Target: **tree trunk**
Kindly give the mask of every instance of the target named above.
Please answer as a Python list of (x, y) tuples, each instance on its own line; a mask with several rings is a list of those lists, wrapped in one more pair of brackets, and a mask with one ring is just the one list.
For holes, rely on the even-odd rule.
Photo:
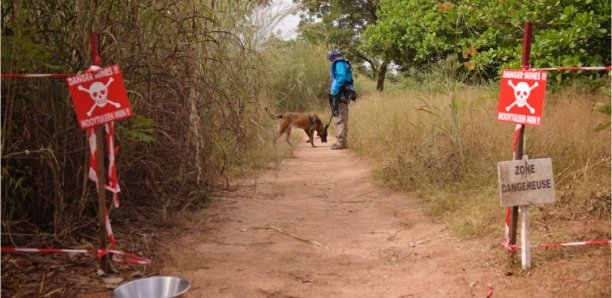
[(377, 85), (376, 90), (380, 92), (382, 92), (384, 88), (384, 82), (386, 75), (387, 70), (389, 62), (385, 61), (381, 64), (381, 65), (378, 72), (377, 81)]

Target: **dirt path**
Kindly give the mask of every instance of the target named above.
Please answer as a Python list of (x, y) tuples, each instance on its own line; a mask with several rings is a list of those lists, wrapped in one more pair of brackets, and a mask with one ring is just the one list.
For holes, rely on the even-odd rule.
[[(462, 240), (451, 235), (445, 226), (424, 215), (409, 196), (373, 186), (367, 166), (348, 150), (332, 151), (326, 143), (316, 148), (303, 144), (296, 148), (295, 157), (283, 163), (279, 171), (267, 171), (260, 177), (239, 181), (235, 190), (214, 199), (211, 207), (207, 208), (188, 234), (171, 243), (172, 258), (163, 273), (184, 276), (193, 282), (188, 297), (485, 297), (493, 289), (493, 297), (552, 297), (569, 291), (563, 280), (552, 281), (545, 272), (507, 276), (502, 254), (496, 245)], [(586, 296), (609, 295), (609, 251), (606, 265), (585, 281), (608, 282), (607, 287)], [(575, 273), (573, 290), (581, 290), (580, 273)]]

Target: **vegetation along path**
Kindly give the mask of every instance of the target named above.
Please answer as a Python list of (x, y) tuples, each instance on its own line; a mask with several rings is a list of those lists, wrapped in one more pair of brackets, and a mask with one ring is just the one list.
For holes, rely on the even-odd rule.
[(547, 260), (527, 274), (509, 266), (506, 255), (496, 243), (466, 240), (452, 235), (445, 225), (425, 215), (411, 196), (386, 190), (373, 185), (368, 166), (348, 150), (332, 151), (326, 143), (314, 148), (304, 143), (296, 148), (293, 158), (283, 162), (278, 171), (271, 170), (256, 178), (241, 180), (232, 190), (218, 195), (186, 234), (168, 244), (169, 259), (163, 273), (183, 276), (191, 280), (193, 286), (186, 297), (551, 297), (566, 293), (589, 296), (609, 295), (609, 255), (605, 257), (607, 248), (594, 248), (591, 252), (608, 261), (592, 261), (593, 257), (567, 255)]

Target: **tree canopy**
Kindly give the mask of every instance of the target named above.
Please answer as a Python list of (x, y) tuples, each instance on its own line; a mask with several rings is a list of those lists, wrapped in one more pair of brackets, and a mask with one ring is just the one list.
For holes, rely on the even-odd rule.
[(534, 40), (531, 59), (533, 65), (538, 67), (592, 65), (610, 65), (610, 1), (604, 0), (531, 1), (509, 0), (492, 1), (482, 0), (461, 0), (441, 3), (433, 0), (414, 1), (408, 0), (380, 0), (379, 20), (365, 30), (361, 49), (368, 54), (383, 53), (401, 68), (425, 66), (438, 63), (450, 56), (455, 56), (463, 63), (464, 71), (478, 74), (488, 78), (496, 77), (500, 68), (518, 68), (520, 63), (523, 25), (526, 20), (534, 24)]
[[(409, 0), (328, 0), (308, 1), (296, 0), (303, 8), (302, 21), (300, 25), (300, 38), (313, 42), (325, 43), (329, 47), (338, 48), (359, 65), (366, 61), (372, 69), (362, 69), (373, 78), (378, 76), (377, 89), (382, 90), (388, 63), (393, 62), (400, 71), (412, 68), (424, 68), (437, 65), (451, 57), (462, 64), (461, 72), (470, 76), (488, 79), (496, 79), (501, 68), (519, 68), (522, 51), (522, 33), (524, 23), (530, 21), (534, 27), (534, 36), (531, 59), (533, 66), (541, 67), (595, 65), (609, 65), (611, 61), (610, 54), (611, 43), (610, 2), (605, 0), (526, 1), (512, 0), (462, 0), (441, 2), (432, 0), (415, 1)], [(592, 74), (558, 73), (550, 77), (560, 80), (566, 77)]]
[[(379, 0), (360, 0), (356, 1), (346, 0), (326, 0), (310, 1), (296, 0), (303, 7), (302, 20), (300, 26), (300, 37), (308, 42), (323, 43), (342, 52), (344, 56), (355, 62), (354, 65), (361, 68), (362, 72), (373, 78), (378, 77), (377, 89), (382, 91), (384, 78), (387, 69), (388, 61), (382, 52), (370, 51), (366, 53), (362, 50), (364, 40), (362, 36), (366, 29), (378, 20)], [(361, 67), (364, 63), (370, 65), (369, 70)]]

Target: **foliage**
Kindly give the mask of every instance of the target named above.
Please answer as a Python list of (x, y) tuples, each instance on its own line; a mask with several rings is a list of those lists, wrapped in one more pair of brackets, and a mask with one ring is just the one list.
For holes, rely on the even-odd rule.
[(364, 36), (366, 41), (363, 47), (368, 53), (375, 52), (384, 52), (392, 58), (394, 62), (401, 66), (421, 65), (442, 60), (452, 51), (459, 28), (456, 28), (454, 23), (449, 20), (448, 15), (441, 13), (436, 9), (439, 2), (431, 0), (423, 1), (386, 1), (381, 1), (380, 20), (375, 24), (367, 28)]
[[(378, 84), (377, 89), (382, 91), (384, 78), (387, 70), (388, 60), (383, 52), (374, 52), (366, 53), (361, 50), (363, 40), (361, 36), (368, 26), (377, 22), (379, 0), (361, 0), (357, 1), (345, 0), (319, 0), (315, 1), (301, 0), (297, 1), (303, 8), (302, 19), (299, 29), (299, 38), (311, 43), (324, 43), (331, 49), (338, 49), (347, 58), (352, 61), (353, 65), (371, 78), (382, 77), (382, 79)], [(369, 65), (370, 69), (362, 67), (365, 62)]]
[[(468, 0), (450, 1), (441, 3), (437, 1), (381, 0), (378, 22), (365, 31), (362, 49), (369, 54), (384, 52), (403, 69), (413, 66), (424, 66), (438, 63), (450, 55), (457, 56), (464, 64), (464, 71), (486, 78), (496, 78), (500, 68), (519, 68), (522, 49), (522, 32), (524, 22), (529, 21), (534, 24), (534, 40), (531, 56), (532, 65), (540, 67), (590, 65), (609, 65), (611, 61), (610, 54), (610, 2), (602, 0), (588, 1), (530, 1), (508, 0), (500, 1)], [(557, 79), (570, 76), (570, 74), (560, 74)]]

